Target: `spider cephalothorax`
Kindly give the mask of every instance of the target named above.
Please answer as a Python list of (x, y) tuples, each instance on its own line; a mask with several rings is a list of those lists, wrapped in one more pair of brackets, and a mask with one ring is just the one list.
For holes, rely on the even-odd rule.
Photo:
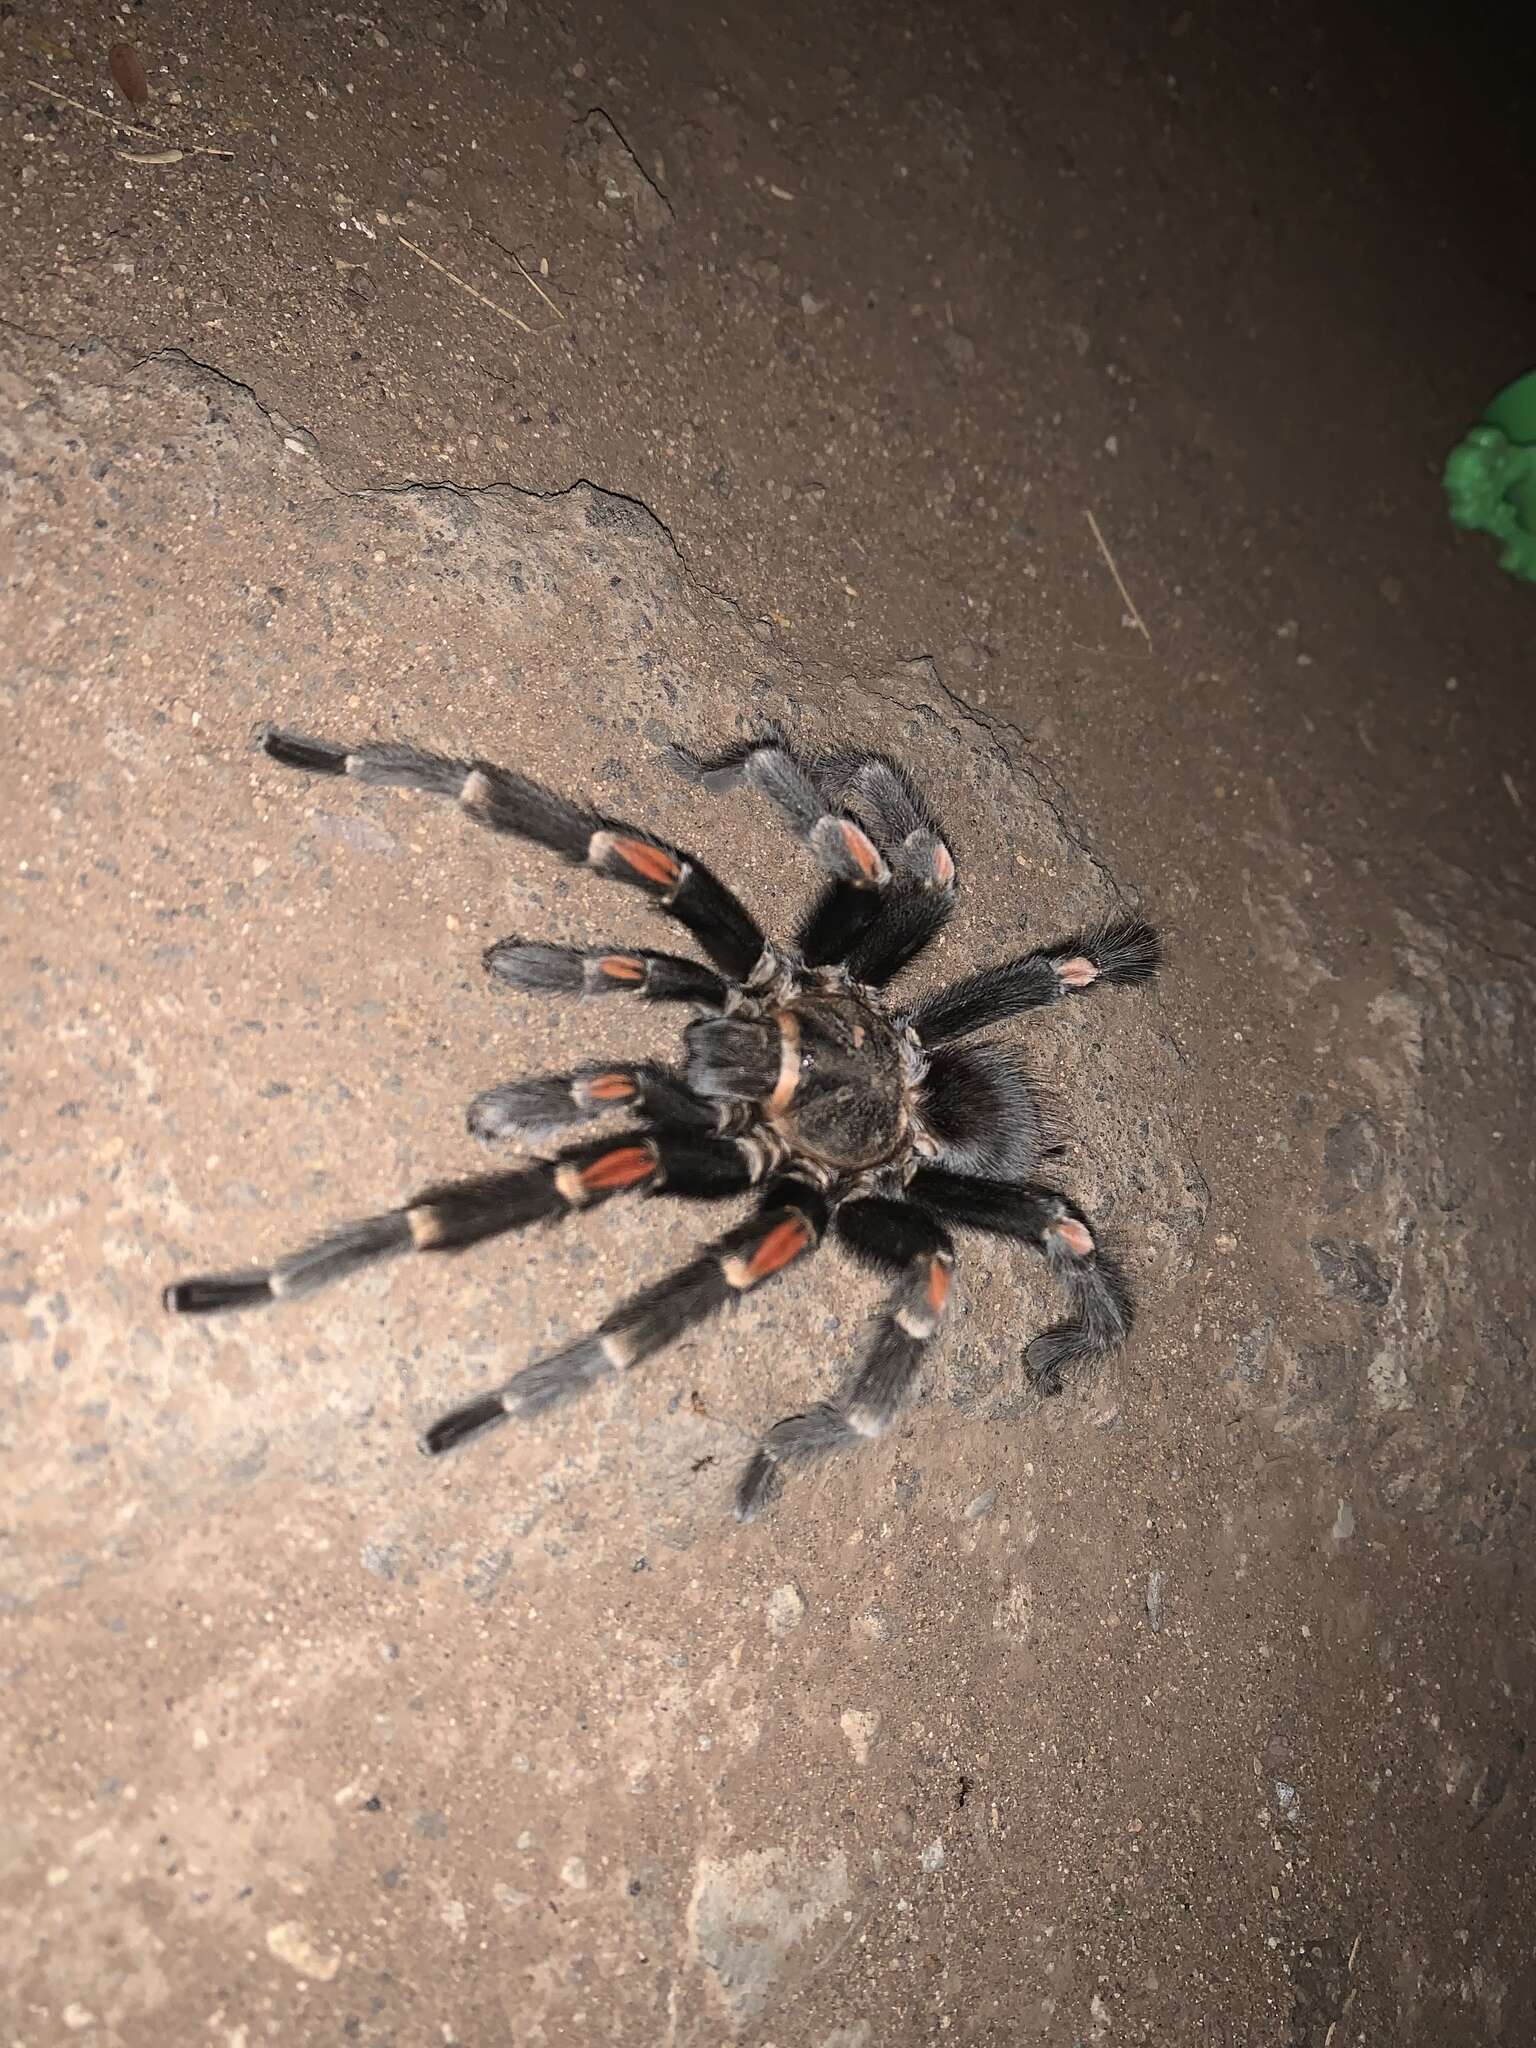
[(787, 947), (770, 942), (741, 903), (703, 864), (647, 832), (586, 811), (520, 775), (391, 744), (347, 748), (269, 729), (262, 747), (288, 767), (450, 795), (477, 821), (637, 887), (695, 936), (711, 965), (666, 953), (503, 939), (485, 955), (490, 974), (522, 992), (634, 996), (692, 1006), (681, 1066), (600, 1064), (489, 1089), (469, 1106), (469, 1130), (484, 1142), (533, 1142), (614, 1111), (637, 1117), (635, 1127), (509, 1171), (427, 1189), (400, 1207), (343, 1227), (266, 1269), (176, 1282), (165, 1294), (173, 1312), (212, 1312), (297, 1296), (396, 1253), (451, 1251), (630, 1192), (713, 1201), (761, 1189), (755, 1212), (683, 1267), (619, 1306), (596, 1330), (437, 1421), (423, 1444), (438, 1453), (511, 1416), (532, 1416), (640, 1359), (813, 1251), (830, 1228), (851, 1256), (894, 1280), (857, 1368), (834, 1398), (774, 1425), (738, 1485), (737, 1514), (748, 1520), (775, 1496), (786, 1468), (881, 1434), (897, 1413), (946, 1310), (954, 1262), (952, 1228), (986, 1231), (1031, 1244), (1064, 1290), (1068, 1316), (1027, 1346), (1028, 1369), (1042, 1393), (1059, 1392), (1067, 1367), (1123, 1342), (1132, 1313), (1125, 1281), (1078, 1209), (1032, 1176), (1047, 1151), (1029, 1077), (1005, 1045), (954, 1043), (991, 1024), (1106, 982), (1134, 982), (1154, 972), (1159, 951), (1151, 928), (1133, 916), (976, 973), (907, 1004), (887, 987), (942, 929), (954, 907), (956, 864), (937, 821), (907, 775), (885, 757), (855, 752), (805, 764), (774, 739), (744, 746), (709, 764), (673, 755), (689, 778), (715, 791), (746, 782), (769, 798), (829, 877)]
[(706, 1099), (750, 1104), (792, 1155), (831, 1176), (867, 1172), (890, 1164), (910, 1141), (912, 1084), (922, 1067), (921, 1050), (912, 1034), (897, 1029), (878, 1007), (872, 991), (853, 989), (825, 972), (780, 1005), (764, 1010), (749, 1001), (728, 1018), (695, 1022), (686, 1029), (686, 1080)]

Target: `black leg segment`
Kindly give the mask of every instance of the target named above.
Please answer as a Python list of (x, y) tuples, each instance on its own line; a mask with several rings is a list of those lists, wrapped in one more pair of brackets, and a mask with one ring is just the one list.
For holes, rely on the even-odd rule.
[(760, 1153), (733, 1140), (683, 1132), (635, 1132), (566, 1149), (555, 1159), (510, 1172), (427, 1188), (398, 1209), (345, 1225), (267, 1268), (234, 1275), (202, 1276), (174, 1283), (165, 1290), (164, 1307), (175, 1313), (207, 1313), (303, 1296), (368, 1266), (405, 1253), (456, 1252), (490, 1238), (591, 1207), (624, 1192), (716, 1199), (749, 1189), (760, 1173)]
[(470, 1134), (485, 1143), (539, 1141), (553, 1133), (613, 1112), (642, 1113), (653, 1125), (693, 1127), (714, 1132), (719, 1127), (719, 1106), (702, 1101), (677, 1075), (653, 1063), (630, 1064), (594, 1063), (571, 1073), (528, 1078), (486, 1090), (470, 1104), (467, 1119)]
[(1129, 984), (1149, 979), (1160, 963), (1160, 946), (1154, 930), (1140, 917), (1125, 917), (1108, 922), (1087, 934), (981, 970), (924, 999), (909, 1012), (909, 1021), (925, 1044), (937, 1044), (1103, 984)]

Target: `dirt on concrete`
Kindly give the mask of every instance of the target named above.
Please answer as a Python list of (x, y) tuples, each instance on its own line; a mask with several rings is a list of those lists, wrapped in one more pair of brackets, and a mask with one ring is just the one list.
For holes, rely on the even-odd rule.
[[(14, 2042), (591, 2042), (886, 2048), (921, 2042), (1519, 2043), (1536, 2031), (1529, 1826), (1531, 1403), (1531, 597), (1444, 523), (1434, 464), (1529, 344), (1515, 291), (1465, 226), (1465, 182), (1515, 171), (1471, 142), (1425, 147), (1411, 31), (1383, 51), (1320, 18), (1135, 13), (1105, 4), (1070, 19), (946, 11), (274, 13), (41, 8), (10, 16), (0, 162), (13, 197), (0, 357), (4, 688), (14, 743), (4, 911), (7, 1461), (0, 1730), (14, 1786), (1, 1842), (0, 2010)], [(1062, 1179), (1124, 1247), (1143, 1311), (1130, 1349), (1057, 1405), (1029, 1396), (1020, 1354), (1051, 1305), (1025, 1259), (967, 1246), (962, 1315), (902, 1430), (739, 1531), (725, 1513), (733, 1467), (766, 1421), (833, 1385), (878, 1291), (833, 1256), (569, 1415), (429, 1466), (413, 1436), (445, 1404), (583, 1328), (697, 1238), (697, 1220), (657, 1205), (442, 1264), (422, 1260), (267, 1316), (188, 1327), (159, 1314), (165, 1278), (268, 1254), (433, 1179), (476, 1170), (461, 1114), (482, 1086), (597, 1050), (666, 1050), (667, 1022), (496, 998), (477, 955), (507, 931), (629, 943), (647, 931), (633, 905), (409, 797), (305, 784), (249, 752), (259, 720), (486, 754), (700, 846), (781, 926), (805, 878), (751, 802), (688, 789), (661, 758), (776, 718), (805, 740), (868, 735), (924, 776), (954, 831), (967, 902), (932, 971), (963, 969), (1136, 901), (1168, 935), (1158, 986), (1015, 1027), (1070, 1127)], [(152, 87), (134, 135), (78, 111), (116, 112), (106, 51), (130, 37)]]

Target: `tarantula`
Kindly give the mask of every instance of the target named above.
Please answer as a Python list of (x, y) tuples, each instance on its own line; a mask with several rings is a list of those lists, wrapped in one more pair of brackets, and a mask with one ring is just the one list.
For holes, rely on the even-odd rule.
[(777, 1496), (786, 1469), (880, 1436), (896, 1416), (946, 1312), (955, 1257), (952, 1229), (992, 1232), (1033, 1246), (1066, 1296), (1067, 1317), (1027, 1346), (1027, 1368), (1041, 1393), (1058, 1393), (1068, 1367), (1124, 1341), (1133, 1310), (1125, 1279), (1078, 1207), (1031, 1176), (1049, 1148), (1027, 1073), (1004, 1045), (956, 1043), (986, 1026), (1103, 984), (1141, 981), (1159, 964), (1155, 932), (1134, 915), (981, 970), (914, 1001), (892, 1000), (886, 988), (942, 930), (955, 906), (956, 863), (937, 820), (908, 774), (884, 756), (859, 751), (803, 763), (773, 736), (704, 762), (672, 749), (673, 765), (713, 792), (745, 783), (766, 797), (827, 877), (787, 947), (768, 940), (742, 903), (703, 863), (645, 830), (597, 814), (516, 773), (386, 743), (347, 747), (266, 728), (259, 744), (272, 759), (293, 769), (451, 796), (473, 820), (635, 887), (694, 936), (711, 964), (663, 952), (502, 939), (483, 956), (491, 976), (523, 993), (625, 995), (691, 1007), (681, 1067), (603, 1063), (490, 1088), (469, 1106), (469, 1131), (482, 1141), (534, 1141), (616, 1110), (640, 1119), (633, 1127), (497, 1174), (426, 1188), (398, 1208), (349, 1224), (260, 1270), (179, 1280), (164, 1293), (168, 1310), (198, 1314), (293, 1298), (396, 1254), (449, 1252), (630, 1193), (715, 1201), (761, 1189), (755, 1212), (675, 1272), (625, 1301), (594, 1330), (442, 1417), (424, 1434), (423, 1449), (439, 1454), (511, 1417), (530, 1418), (631, 1366), (814, 1251), (830, 1227), (851, 1256), (894, 1281), (855, 1370), (835, 1396), (771, 1427), (740, 1477), (735, 1512), (748, 1521)]

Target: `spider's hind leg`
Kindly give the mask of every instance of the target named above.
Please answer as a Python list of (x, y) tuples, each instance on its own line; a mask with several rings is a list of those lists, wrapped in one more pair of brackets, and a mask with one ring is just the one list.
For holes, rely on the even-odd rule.
[(623, 1303), (592, 1332), (555, 1354), (527, 1366), (505, 1384), (442, 1416), (422, 1437), (423, 1450), (437, 1455), (512, 1417), (527, 1419), (574, 1397), (611, 1372), (631, 1368), (813, 1250), (825, 1229), (826, 1203), (818, 1190), (803, 1181), (783, 1180), (771, 1187), (757, 1215), (706, 1246), (694, 1260)]
[(735, 1502), (738, 1520), (751, 1521), (778, 1496), (786, 1470), (849, 1449), (884, 1434), (910, 1394), (924, 1352), (940, 1326), (951, 1286), (954, 1257), (949, 1235), (921, 1211), (899, 1200), (871, 1196), (845, 1205), (836, 1216), (839, 1240), (860, 1262), (897, 1277), (897, 1285), (874, 1322), (860, 1366), (834, 1399), (774, 1425), (741, 1475)]
[(1042, 1395), (1060, 1394), (1070, 1368), (1106, 1354), (1123, 1343), (1131, 1331), (1134, 1309), (1130, 1289), (1117, 1259), (1100, 1245), (1096, 1231), (1078, 1208), (1059, 1192), (1038, 1183), (1012, 1184), (923, 1167), (909, 1184), (908, 1198), (937, 1220), (1028, 1243), (1039, 1253), (1066, 1299), (1068, 1316), (1028, 1344), (1025, 1355), (1032, 1378)]

